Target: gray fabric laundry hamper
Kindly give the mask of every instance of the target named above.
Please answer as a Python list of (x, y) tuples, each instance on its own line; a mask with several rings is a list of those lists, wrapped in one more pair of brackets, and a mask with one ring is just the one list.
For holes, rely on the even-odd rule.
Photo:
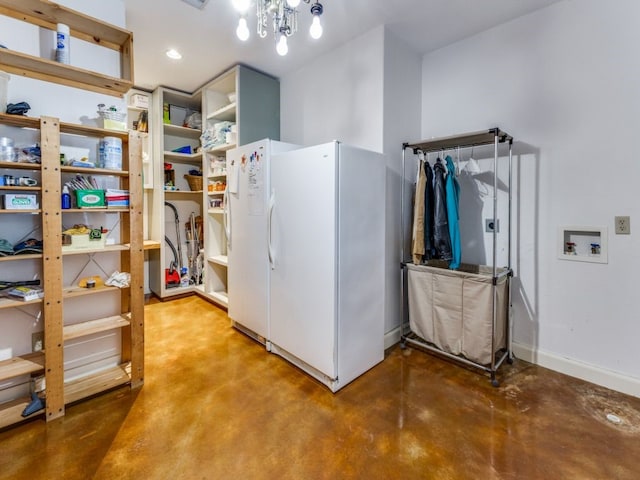
[[(461, 355), (474, 362), (484, 365), (491, 364), (492, 354), (506, 347), (506, 325), (508, 313), (508, 275), (499, 276), (507, 269), (498, 269), (498, 278), (496, 287), (497, 299), (496, 311), (497, 315), (495, 332), (493, 328), (493, 303), (492, 267), (466, 264), (462, 264), (459, 270), (449, 270), (444, 262), (431, 262), (427, 265), (407, 264), (408, 274), (408, 295), (410, 328), (414, 333), (441, 350), (456, 355)], [(495, 341), (493, 353), (491, 346), (492, 333)]]

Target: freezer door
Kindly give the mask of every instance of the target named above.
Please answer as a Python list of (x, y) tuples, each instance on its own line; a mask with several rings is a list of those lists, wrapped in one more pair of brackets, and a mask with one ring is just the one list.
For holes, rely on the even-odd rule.
[(271, 241), (272, 251), (270, 312), (271, 330), (271, 342), (332, 379), (337, 375), (336, 358), (336, 143), (330, 143), (273, 156), (271, 163), (272, 210), (271, 215)]
[[(231, 240), (228, 246), (228, 314), (231, 319), (262, 337), (268, 339), (268, 268), (266, 239), (270, 141), (260, 141), (230, 151), (227, 156), (228, 172), (230, 168), (236, 168), (237, 180), (237, 189), (228, 183), (229, 225)], [(233, 175), (228, 174), (228, 182), (233, 181)], [(229, 166), (234, 162), (234, 167)]]

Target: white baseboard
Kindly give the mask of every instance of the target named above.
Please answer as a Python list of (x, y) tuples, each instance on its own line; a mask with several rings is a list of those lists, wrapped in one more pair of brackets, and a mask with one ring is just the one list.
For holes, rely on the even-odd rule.
[(384, 348), (385, 350), (396, 344), (400, 342), (401, 336), (401, 327), (399, 326), (384, 334)]
[(539, 350), (534, 350), (531, 346), (513, 342), (512, 347), (516, 357), (534, 364), (574, 377), (620, 392), (640, 398), (640, 379), (623, 375), (619, 373), (588, 364), (547, 352)]

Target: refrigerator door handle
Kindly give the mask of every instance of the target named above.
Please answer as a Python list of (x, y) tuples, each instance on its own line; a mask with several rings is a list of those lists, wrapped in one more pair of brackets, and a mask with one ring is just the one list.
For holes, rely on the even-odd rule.
[(268, 205), (267, 231), (268, 256), (271, 269), (274, 270), (275, 268), (275, 261), (273, 248), (272, 243), (272, 221), (273, 211), (275, 207), (275, 190), (272, 189)]
[(231, 224), (230, 220), (231, 212), (228, 191), (228, 187), (224, 189), (223, 202), (224, 206), (223, 213), (223, 224), (226, 237), (227, 246), (228, 250), (231, 246)]

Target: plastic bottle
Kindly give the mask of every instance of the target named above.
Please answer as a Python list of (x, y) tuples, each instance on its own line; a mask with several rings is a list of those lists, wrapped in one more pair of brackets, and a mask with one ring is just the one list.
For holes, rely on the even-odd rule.
[(181, 277), (180, 286), (183, 287), (188, 287), (190, 283), (190, 281), (187, 267), (182, 267), (181, 270)]
[(71, 199), (68, 187), (66, 185), (63, 187), (63, 191), (61, 197), (61, 208), (64, 209), (70, 209), (71, 207)]
[(69, 53), (69, 46), (70, 32), (69, 27), (65, 24), (57, 23), (56, 40), (56, 47), (55, 58), (57, 62), (67, 64), (69, 63), (70, 54)]

